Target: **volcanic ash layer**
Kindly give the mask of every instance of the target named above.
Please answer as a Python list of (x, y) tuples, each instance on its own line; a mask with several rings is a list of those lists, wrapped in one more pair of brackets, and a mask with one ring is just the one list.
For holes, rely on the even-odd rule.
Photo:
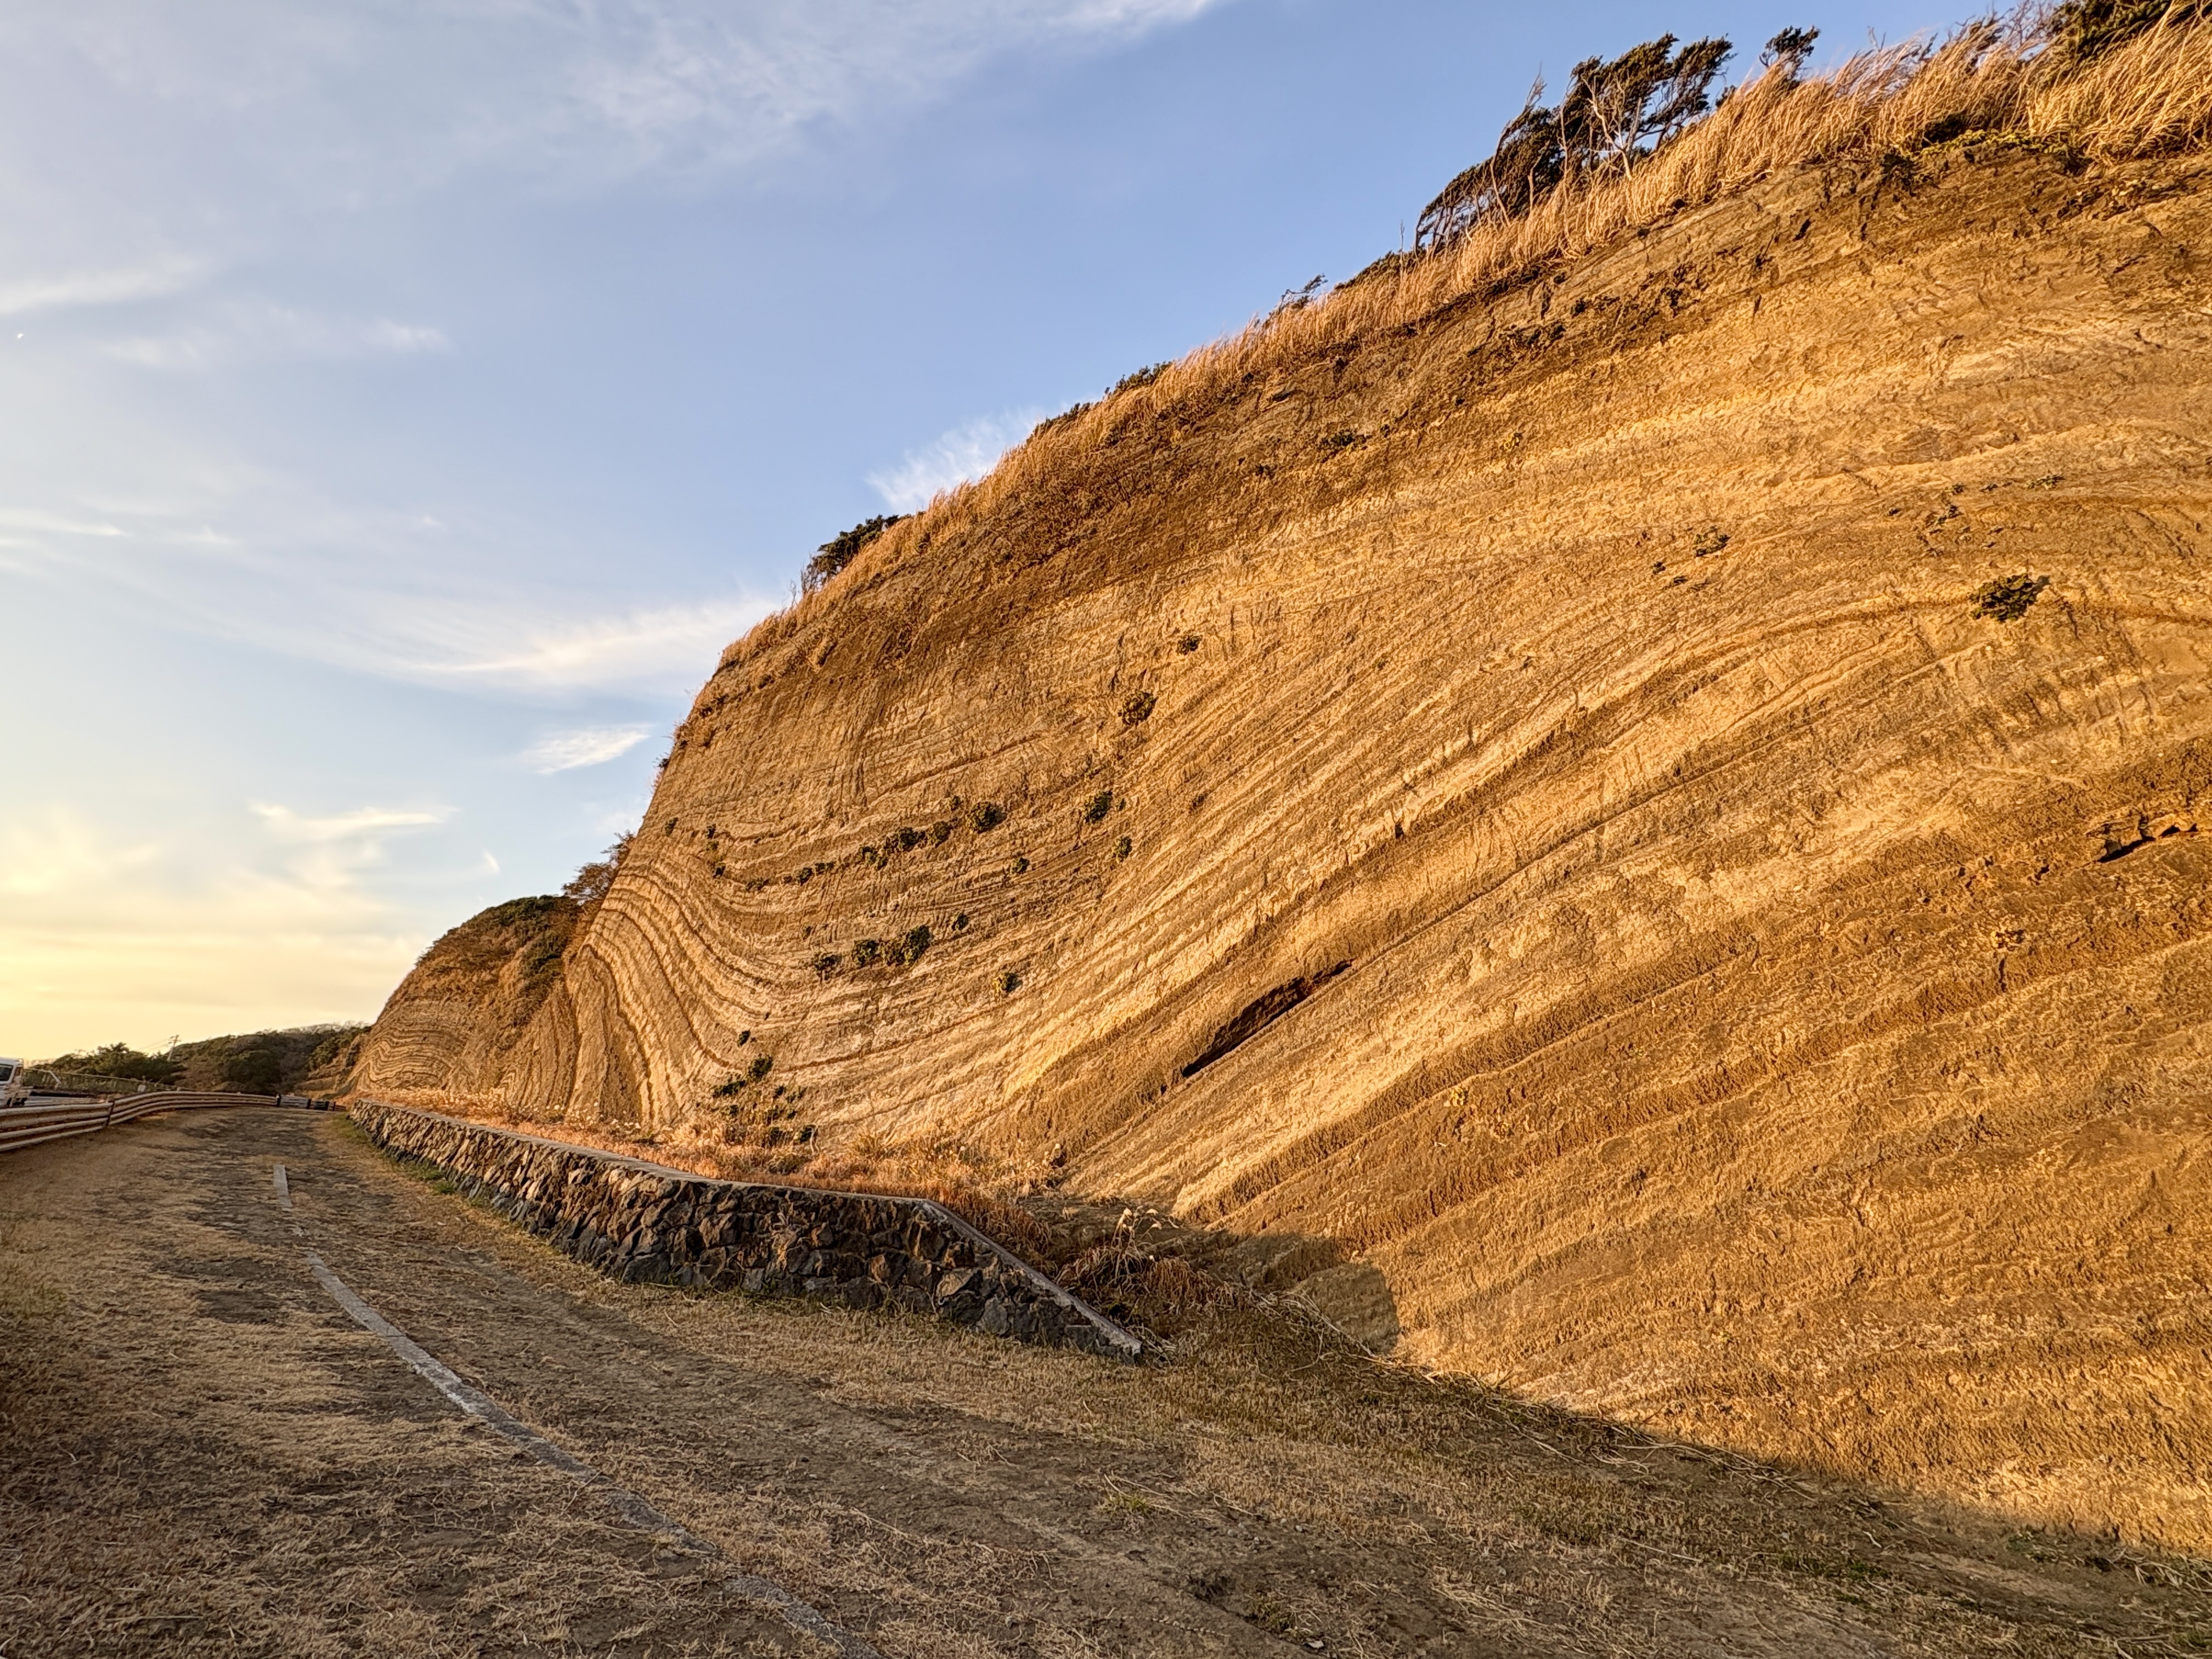
[(2076, 177), (2030, 149), (1925, 155), (1905, 187), (1879, 167), (1784, 178), (1516, 287), (1310, 356), (1162, 377), (1038, 435), (991, 480), (892, 530), (825, 588), (736, 645), (700, 695), (613, 886), (565, 948), (471, 923), (399, 988), (366, 1049), (360, 1088), (498, 1097), (526, 1114), (654, 1127), (763, 1108), (813, 1146), (946, 1136), (1058, 1167), (1069, 1192), (1152, 1201), (1212, 1227), (1279, 1240), (1274, 1267), (1375, 1344), (1672, 1431), (2039, 1516), (2212, 1547), (2208, 1037), (2212, 860), (2198, 808), (2212, 767), (2205, 521), (2212, 492), (2212, 198), (2193, 163)]

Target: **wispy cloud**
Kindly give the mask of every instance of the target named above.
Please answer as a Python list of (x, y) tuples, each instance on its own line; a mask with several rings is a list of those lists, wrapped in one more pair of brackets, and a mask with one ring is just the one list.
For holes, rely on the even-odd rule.
[(112, 357), (143, 367), (171, 371), (204, 369), (240, 359), (264, 358), (336, 361), (368, 357), (414, 356), (449, 351), (452, 343), (442, 330), (385, 319), (332, 317), (280, 305), (232, 303), (209, 319), (164, 334), (128, 336), (107, 341), (103, 349)]
[[(672, 0), (619, 0), (575, 17), (562, 73), (566, 122), (623, 141), (619, 153), (633, 167), (668, 161), (724, 167), (747, 160), (816, 123), (848, 121), (857, 111), (923, 102), (1000, 52), (1058, 40), (1126, 37), (1197, 16), (1214, 0), (869, 0), (834, 9), (805, 0), (767, 0), (738, 11)], [(560, 135), (541, 127), (540, 142)]]
[(0, 529), (40, 536), (49, 535), (68, 538), (118, 538), (127, 533), (118, 526), (102, 520), (25, 507), (0, 507)]
[(580, 623), (545, 626), (532, 631), (507, 650), (477, 659), (421, 664), (427, 678), (457, 680), (481, 679), (553, 688), (608, 685), (668, 674), (675, 660), (679, 678), (696, 678), (725, 644), (774, 609), (765, 599), (674, 605)]
[[(94, 818), (57, 808), (0, 818), (0, 1025), (16, 1051), (42, 1055), (117, 1038), (151, 1046), (177, 1031), (195, 1036), (373, 1014), (431, 931), (363, 882), (365, 863), (343, 853), (363, 845), (358, 833), (309, 845), (276, 844), (203, 824), (196, 831), (166, 823), (158, 839), (114, 836)], [(360, 826), (373, 839), (395, 814), (374, 811), (324, 819), (291, 815), (321, 833), (341, 823)]]
[(523, 756), (524, 762), (539, 773), (547, 775), (601, 764), (626, 754), (646, 738), (649, 729), (643, 726), (593, 727), (549, 734), (532, 745)]
[(495, 692), (683, 691), (711, 669), (721, 648), (775, 608), (764, 595), (637, 603), (635, 571), (599, 545), (527, 519), (460, 510), (364, 509), (331, 499), (302, 481), (152, 437), (132, 449), (141, 470), (130, 493), (89, 493), (0, 459), (0, 493), (16, 492), (22, 504), (0, 507), (0, 565), (177, 628), (386, 678)]
[(975, 419), (907, 453), (896, 465), (868, 476), (867, 483), (897, 512), (913, 512), (926, 507), (939, 494), (986, 473), (1007, 450), (1020, 441), (1044, 416), (1042, 410), (1026, 410), (1003, 416)]
[(0, 317), (15, 317), (47, 310), (134, 302), (171, 295), (189, 288), (206, 276), (208, 265), (202, 260), (174, 256), (134, 267), (21, 277), (0, 283)]
[(319, 817), (302, 814), (279, 804), (250, 803), (251, 810), (266, 823), (276, 836), (283, 841), (312, 843), (366, 839), (383, 830), (422, 827), (441, 823), (450, 815), (450, 808), (428, 811), (366, 807), (350, 812)]
[(493, 0), (484, 3), (307, 9), (262, 0), (213, 7), (149, 9), (136, 0), (16, 0), (0, 16), (0, 45), (17, 64), (69, 62), (143, 111), (163, 112), (196, 133), (229, 130), (251, 148), (253, 170), (297, 191), (384, 196), (436, 184), (456, 171), (486, 166), (599, 179), (658, 167), (724, 169), (756, 160), (820, 124), (842, 124), (927, 103), (995, 57), (1041, 46), (1116, 42), (1192, 19), (1222, 0), (750, 0), (739, 6), (705, 0)]

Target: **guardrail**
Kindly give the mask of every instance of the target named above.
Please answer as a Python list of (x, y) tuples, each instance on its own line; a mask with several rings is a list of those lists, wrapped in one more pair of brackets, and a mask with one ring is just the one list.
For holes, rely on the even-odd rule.
[(112, 1100), (55, 1099), (43, 1102), (34, 1097), (27, 1105), (0, 1108), (0, 1153), (100, 1129), (161, 1111), (255, 1105), (289, 1105), (314, 1108), (328, 1104), (301, 1096), (266, 1097), (214, 1092), (154, 1091)]
[(31, 1066), (24, 1067), (18, 1086), (31, 1092), (96, 1097), (103, 1099), (161, 1091), (158, 1085), (143, 1079), (120, 1078), (106, 1074), (58, 1069), (49, 1066)]

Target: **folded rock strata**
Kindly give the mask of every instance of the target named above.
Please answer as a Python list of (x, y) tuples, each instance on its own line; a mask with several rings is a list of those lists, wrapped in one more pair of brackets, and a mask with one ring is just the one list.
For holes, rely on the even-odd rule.
[(2075, 172), (2031, 146), (1930, 151), (1907, 176), (1840, 167), (1789, 175), (1494, 294), (1295, 356), (1159, 379), (1041, 434), (992, 482), (887, 533), (840, 577), (731, 648), (684, 721), (631, 854), (523, 1024), (499, 988), (401, 987), (364, 1050), (362, 1087), (493, 1094), (520, 1110), (639, 1126), (719, 1121), (732, 1087), (842, 1141), (956, 1138), (1055, 1172), (1072, 1193), (1147, 1201), (1227, 1231), (1279, 1241), (1284, 1282), (1364, 1285), (1344, 1319), (1416, 1359), (1698, 1437), (2054, 1519), (2212, 1547), (2212, 852), (2201, 822), (2212, 769), (2212, 198), (2197, 161)]

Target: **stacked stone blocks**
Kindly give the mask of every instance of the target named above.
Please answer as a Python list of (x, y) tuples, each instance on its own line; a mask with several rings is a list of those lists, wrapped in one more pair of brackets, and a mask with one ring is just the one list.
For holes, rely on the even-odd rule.
[(1140, 1340), (944, 1207), (928, 1200), (715, 1180), (620, 1156), (488, 1127), (427, 1111), (363, 1100), (350, 1107), (351, 1116), (388, 1155), (440, 1170), (467, 1196), (486, 1203), (569, 1255), (621, 1281), (815, 1297), (865, 1309), (890, 1306), (947, 1319), (996, 1336), (1133, 1360), (1143, 1354)]

